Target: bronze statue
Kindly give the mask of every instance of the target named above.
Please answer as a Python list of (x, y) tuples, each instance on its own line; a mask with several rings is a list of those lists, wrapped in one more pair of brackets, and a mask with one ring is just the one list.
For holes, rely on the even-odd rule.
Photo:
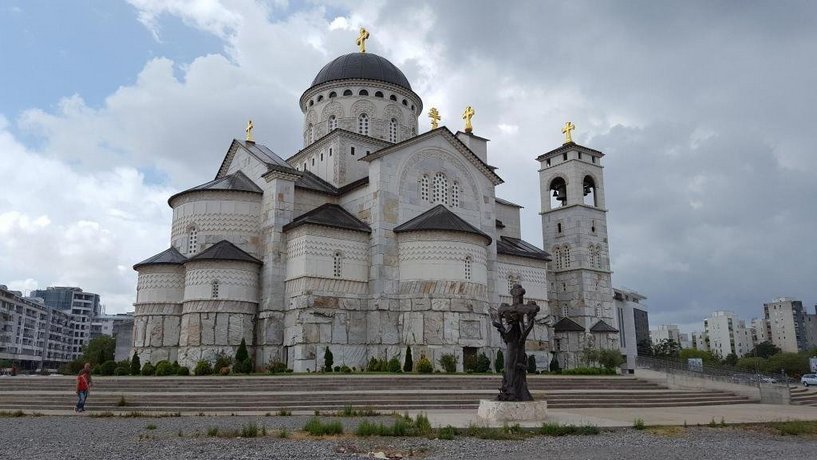
[(520, 284), (515, 284), (510, 292), (513, 298), (513, 305), (501, 304), (497, 311), (493, 313), (493, 324), (499, 332), (507, 348), (502, 385), (497, 400), (504, 401), (533, 401), (532, 396), (528, 390), (526, 377), (527, 367), (527, 356), (525, 352), (525, 342), (534, 325), (534, 318), (541, 308), (534, 302), (529, 300), (528, 304), (524, 304), (524, 297), (525, 291)]

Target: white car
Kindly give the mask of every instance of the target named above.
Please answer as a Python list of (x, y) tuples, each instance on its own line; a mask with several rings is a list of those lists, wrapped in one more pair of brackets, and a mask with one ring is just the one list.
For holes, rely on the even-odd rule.
[(806, 374), (801, 377), (801, 383), (805, 386), (813, 385), (817, 385), (817, 374)]

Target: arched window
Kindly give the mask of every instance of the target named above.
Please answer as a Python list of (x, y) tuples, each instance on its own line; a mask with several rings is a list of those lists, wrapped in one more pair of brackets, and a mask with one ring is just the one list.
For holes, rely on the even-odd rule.
[(337, 121), (336, 117), (333, 115), (329, 117), (328, 122), (328, 130), (331, 132), (333, 130), (337, 129)]
[(219, 281), (217, 280), (213, 280), (211, 284), (211, 298), (219, 298)]
[(422, 175), (419, 180), (419, 192), (421, 200), (425, 201), (429, 201), (429, 179), (427, 175)]
[(472, 271), (472, 264), (473, 258), (469, 255), (465, 257), (464, 264), (464, 274), (465, 280), (471, 281)]
[(591, 176), (585, 176), (583, 183), (583, 204), (595, 207), (597, 206), (596, 199), (596, 188), (594, 180)]
[(447, 188), (447, 180), (446, 176), (442, 172), (436, 173), (434, 178), (433, 197), (432, 202), (437, 203), (448, 204)]
[(560, 177), (555, 177), (551, 182), (549, 190), (551, 191), (551, 198), (550, 202), (551, 210), (565, 205), (567, 200), (566, 187), (566, 183), (564, 179)]
[(460, 205), (460, 193), (459, 186), (458, 182), (454, 181), (452, 184), (451, 191), (451, 206), (454, 207), (459, 207)]
[(389, 138), (390, 142), (394, 143), (397, 142), (397, 123), (396, 119), (392, 118), (390, 121), (389, 128)]
[(198, 250), (197, 232), (197, 228), (195, 226), (191, 226), (188, 230), (188, 255), (196, 254)]
[(377, 91), (375, 94), (375, 97), (383, 98), (384, 96), (384, 95), (381, 91)]
[(564, 268), (567, 268), (571, 266), (571, 260), (570, 247), (569, 245), (565, 245), (563, 249), (563, 260)]
[(352, 96), (353, 94), (354, 93), (350, 90), (348, 89), (343, 92), (343, 96)]
[(336, 92), (333, 91), (329, 93), (328, 97), (331, 98), (335, 98), (337, 96)]
[(562, 305), (561, 309), (561, 313), (562, 317), (567, 317), (569, 312), (569, 308), (568, 305), (564, 304), (566, 305)]
[(408, 106), (408, 102), (405, 98), (404, 100), (403, 98), (402, 103), (404, 106)]
[(390, 101), (391, 100), (396, 102), (397, 100), (397, 99), (396, 95), (392, 94), (390, 97)]
[(334, 253), (333, 262), (333, 276), (337, 278), (342, 277), (342, 252), (338, 251)]
[(368, 135), (369, 133), (369, 119), (367, 114), (363, 113), (359, 115), (358, 122), (359, 122), (358, 131), (359, 134)]
[(319, 95), (317, 98), (317, 102), (321, 102), (324, 98), (323, 95)]
[(314, 101), (312, 100), (310, 100), (308, 104), (310, 107), (314, 105)]
[(363, 89), (359, 91), (359, 96), (368, 96), (369, 94), (367, 90)]

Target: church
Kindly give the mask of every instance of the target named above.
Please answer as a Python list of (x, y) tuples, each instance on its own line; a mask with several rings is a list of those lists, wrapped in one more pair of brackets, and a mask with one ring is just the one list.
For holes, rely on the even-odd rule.
[(527, 347), (542, 370), (555, 358), (563, 369), (579, 365), (581, 351), (588, 347), (620, 349), (619, 327), (613, 303), (602, 168), (603, 153), (571, 142), (572, 123), (565, 125), (565, 143), (538, 156), (544, 250), (521, 239), (520, 206), (496, 196), (503, 181), (489, 161), (488, 140), (473, 133), (470, 106), (464, 114), (465, 130), (456, 132), (437, 124), (437, 111), (431, 108), (432, 130), (418, 133), (418, 119), (425, 107), (402, 71), (386, 59), (366, 51), (363, 30), (357, 52), (335, 58), (319, 71), (298, 102), (303, 113), (303, 148), (285, 158), (252, 138), (252, 123), (248, 124), (246, 140), (232, 140), (212, 180), (172, 195), (167, 202), (173, 211), (169, 248), (133, 266), (138, 275), (132, 347), (144, 361), (175, 360), (187, 367), (222, 353), (233, 356), (243, 338), (258, 370), (278, 361), (297, 372), (320, 370), (328, 346), (337, 365), (362, 368), (371, 357), (403, 360), (408, 346), (416, 360), (424, 355), (437, 365), (441, 354), (456, 354), (460, 371), (466, 358), (484, 352), (492, 361), (504, 344), (492, 324), (492, 312), (503, 302), (511, 303), (510, 287), (519, 283), (541, 309)]

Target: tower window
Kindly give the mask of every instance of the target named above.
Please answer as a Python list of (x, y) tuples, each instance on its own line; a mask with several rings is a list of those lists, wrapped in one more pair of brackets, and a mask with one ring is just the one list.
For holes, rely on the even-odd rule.
[(390, 95), (390, 100), (395, 101), (396, 103), (397, 99), (396, 95), (392, 95), (394, 94)]
[(375, 94), (375, 97), (383, 98), (384, 96), (384, 95), (381, 91), (377, 91)]
[(595, 156), (591, 156), (592, 163), (596, 163), (596, 158)]
[(342, 252), (338, 251), (334, 253), (333, 262), (333, 276), (337, 278), (341, 277), (342, 273)]
[(311, 163), (313, 167), (315, 164), (315, 159), (314, 156), (311, 160)]
[(454, 207), (459, 207), (460, 205), (460, 199), (459, 186), (458, 182), (454, 181), (452, 184), (451, 191), (451, 206)]
[(320, 154), (320, 161), (323, 161), (324, 159), (324, 154), (322, 151)]
[(596, 188), (595, 183), (592, 177), (588, 175), (584, 177), (583, 184), (583, 204), (595, 207), (597, 206), (596, 192)]
[(353, 94), (354, 93), (350, 90), (348, 89), (343, 92), (343, 96), (352, 96)]
[(328, 97), (331, 98), (335, 98), (337, 96), (336, 92), (333, 91), (329, 93)]
[(470, 281), (471, 280), (472, 272), (472, 258), (470, 255), (465, 257), (464, 266), (464, 275), (465, 279)]
[(369, 135), (369, 119), (366, 113), (361, 113), (358, 118), (359, 125), (358, 126), (358, 133), (364, 135)]
[(447, 178), (443, 173), (437, 172), (434, 177), (433, 200), (431, 200), (435, 203), (441, 203), (446, 205), (448, 204), (447, 187)]
[(195, 254), (198, 250), (197, 233), (197, 227), (193, 226), (188, 229), (188, 254), (190, 255)]
[(404, 100), (403, 98), (402, 103), (404, 106), (408, 106), (408, 102), (405, 98)]
[(353, 145), (350, 149), (351, 156), (354, 156), (355, 154), (355, 148)]
[(317, 98), (317, 101), (320, 102), (324, 99), (323, 95), (319, 95)]
[(219, 281), (217, 280), (213, 280), (211, 284), (211, 298), (219, 298)]
[(581, 152), (577, 152), (577, 156), (580, 161), (582, 159), (582, 155)]
[(563, 153), (563, 161), (567, 161), (568, 159), (568, 155), (565, 151), (565, 153)]
[(427, 175), (422, 175), (419, 180), (419, 188), (420, 196), (421, 200), (425, 201), (429, 201), (429, 179)]
[(394, 143), (397, 142), (397, 120), (393, 118), (390, 120), (389, 127), (389, 138), (390, 142)]
[(567, 317), (569, 312), (569, 309), (567, 305), (562, 305), (561, 309), (561, 313), (563, 317)]
[(513, 289), (514, 285), (519, 284), (519, 282), (518, 278), (515, 274), (511, 274), (509, 275), (508, 276), (508, 293), (510, 294), (511, 290)]
[(331, 146), (329, 149), (329, 157), (331, 157), (333, 152), (333, 148)]
[(565, 205), (567, 200), (566, 189), (566, 183), (564, 179), (560, 177), (555, 177), (551, 182), (549, 189), (551, 191), (550, 208), (553, 209), (558, 208)]
[(363, 89), (359, 91), (359, 96), (368, 96), (369, 94), (367, 90)]
[(595, 221), (593, 219), (591, 222), (591, 232), (593, 233), (597, 232), (596, 231)]
[(571, 256), (570, 247), (569, 245), (565, 245), (563, 249), (564, 265), (565, 269), (571, 266)]
[(314, 105), (314, 101), (312, 100), (310, 100), (308, 104), (310, 107)]
[(561, 223), (557, 223), (557, 233), (561, 234), (562, 232), (562, 225)]
[(546, 159), (546, 166), (549, 167), (551, 166), (551, 161), (550, 159)]
[(333, 130), (337, 129), (337, 121), (336, 117), (333, 115), (329, 117), (328, 122), (328, 128), (330, 132)]

